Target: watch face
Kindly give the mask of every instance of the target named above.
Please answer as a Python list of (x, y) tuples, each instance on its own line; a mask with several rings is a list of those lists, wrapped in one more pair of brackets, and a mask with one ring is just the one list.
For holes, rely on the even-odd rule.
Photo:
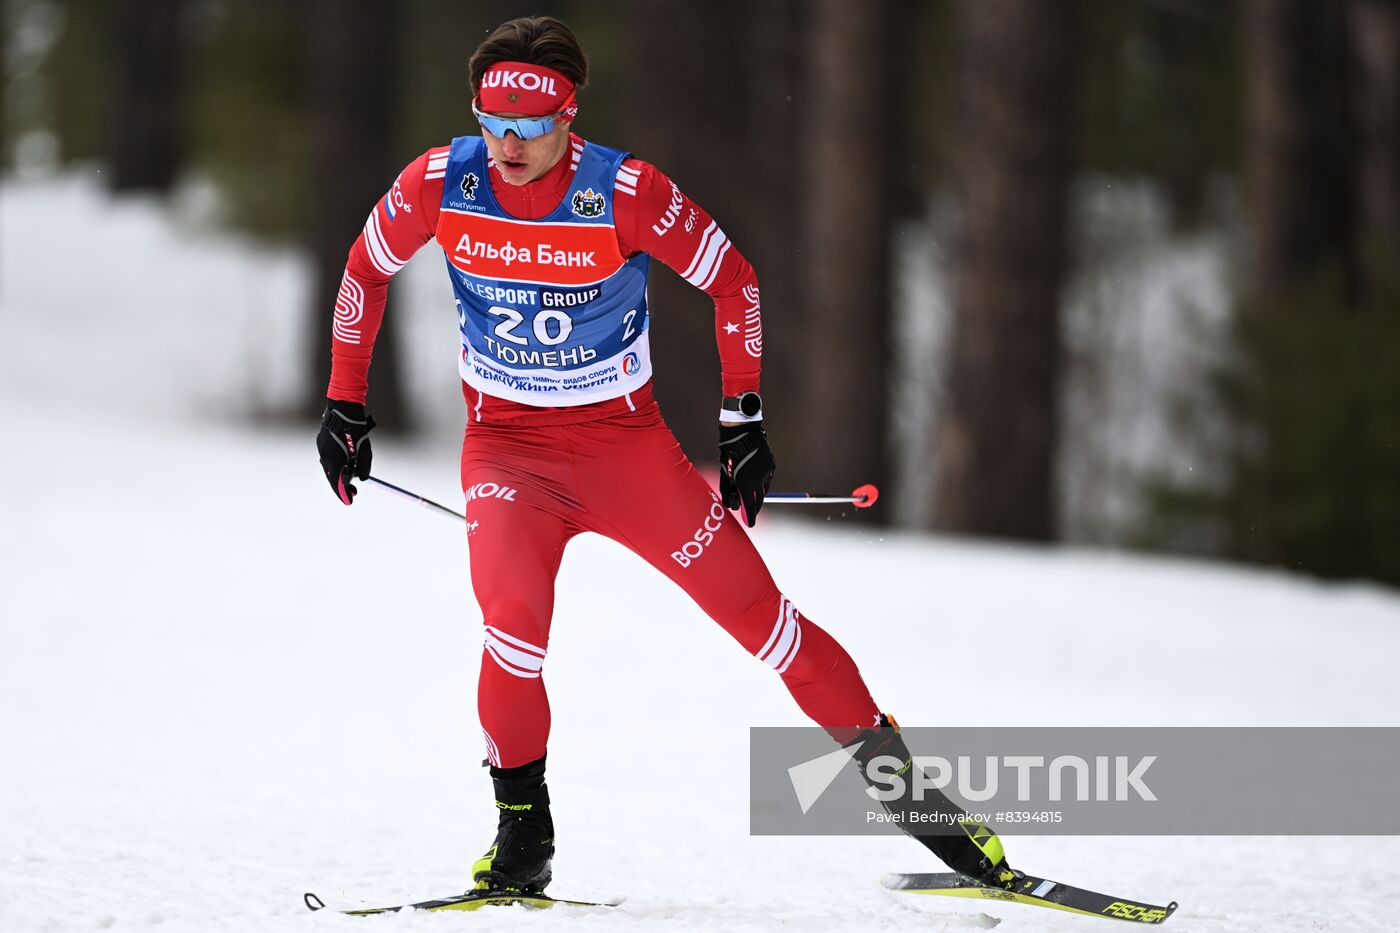
[(752, 417), (758, 415), (762, 409), (762, 404), (761, 397), (756, 392), (747, 392), (739, 395), (739, 407), (740, 413), (747, 417)]

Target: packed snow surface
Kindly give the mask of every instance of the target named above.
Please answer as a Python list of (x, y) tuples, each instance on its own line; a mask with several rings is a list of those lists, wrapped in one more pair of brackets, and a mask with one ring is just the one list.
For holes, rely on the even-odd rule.
[[(260, 387), (291, 384), (305, 275), (297, 260), (179, 229), (148, 203), (109, 203), (86, 181), (11, 184), (0, 191), (0, 481), (0, 931), (481, 929), (652, 930), (1107, 930), (1106, 922), (1030, 908), (892, 894), (876, 884), (884, 872), (940, 869), (905, 837), (760, 838), (748, 836), (747, 728), (804, 723), (778, 680), (633, 555), (597, 536), (575, 539), (564, 558), (547, 670), (555, 723), (549, 757), (558, 843), (553, 894), (590, 899), (626, 898), (615, 911), (502, 909), (361, 919), (306, 911), (300, 894), (314, 890), (332, 907), (373, 906), (459, 892), (496, 819), (473, 702), (481, 642), (460, 527), (370, 489), (348, 510), (334, 500), (316, 464), (311, 422), (270, 430), (242, 418)], [(785, 520), (772, 507), (755, 535), (782, 589), (851, 650), (881, 704), (909, 725), (1394, 725), (1400, 717), (1400, 597), (1374, 586), (1326, 586), (1278, 574), (1100, 553), (1006, 547)], [(1181, 901), (1171, 930), (1400, 930), (1400, 841), (1392, 838), (1007, 837), (1012, 864), (1073, 883), (1156, 902)], [(417, 446), (376, 438), (376, 472), (455, 505), (457, 423)], [(448, 348), (415, 365), (452, 372), (450, 319), (437, 332)]]

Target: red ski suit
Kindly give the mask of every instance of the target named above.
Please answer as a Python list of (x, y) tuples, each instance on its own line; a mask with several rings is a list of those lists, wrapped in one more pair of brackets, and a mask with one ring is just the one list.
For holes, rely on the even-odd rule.
[[(688, 460), (662, 419), (648, 382), (641, 390), (584, 406), (536, 407), (484, 394), (463, 383), (469, 413), (460, 469), (466, 505), (472, 583), (486, 626), (477, 702), (490, 762), (501, 768), (522, 765), (544, 756), (551, 717), (542, 677), (553, 607), (554, 583), (566, 542), (581, 531), (600, 533), (626, 546), (673, 580), (748, 651), (776, 670), (805, 714), (843, 742), (874, 723), (879, 713), (851, 657), (827, 634), (781, 594), (748, 536)], [(654, 166), (629, 157), (618, 174), (613, 200), (618, 247), (624, 258), (644, 251), (703, 288), (714, 300), (725, 395), (758, 388), (761, 338), (754, 271), (707, 215)], [(437, 231), (447, 150), (439, 147), (411, 162), (372, 213), (350, 252), (337, 309), (329, 398), (363, 402), (374, 339), (382, 318), (388, 280)], [(574, 167), (567, 157), (535, 183), (513, 187), (490, 169), (491, 191), (505, 210), (520, 220), (537, 220), (552, 211), (567, 192)]]

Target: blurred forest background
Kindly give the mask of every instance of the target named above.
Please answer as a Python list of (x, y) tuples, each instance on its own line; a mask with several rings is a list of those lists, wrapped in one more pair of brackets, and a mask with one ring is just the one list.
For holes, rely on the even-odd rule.
[[(656, 163), (714, 215), (759, 271), (766, 325), (764, 391), (780, 486), (840, 493), (873, 480), (887, 495), (859, 520), (1011, 539), (1152, 548), (1271, 564), (1322, 576), (1400, 582), (1400, 3), (1389, 0), (878, 0), (447, 2), (438, 0), (2, 0), (0, 165), (10, 181), (96, 171), (114, 196), (173, 199), (193, 185), (216, 196), (219, 224), (307, 258), (315, 285), (306, 306), (285, 309), (305, 322), (303, 397), (284, 402), (308, 422), (322, 407), (333, 296), (346, 253), (373, 203), (414, 156), (477, 129), (468, 112), (467, 56), (493, 26), (516, 15), (550, 13), (572, 24), (593, 60), (576, 131)], [(693, 459), (711, 459), (719, 380), (708, 299), (659, 265), (651, 284), (657, 389), (669, 421)], [(447, 365), (442, 352), (417, 360), (402, 344), (394, 289), (372, 376), (370, 407), (386, 431), (424, 429), (406, 372)]]

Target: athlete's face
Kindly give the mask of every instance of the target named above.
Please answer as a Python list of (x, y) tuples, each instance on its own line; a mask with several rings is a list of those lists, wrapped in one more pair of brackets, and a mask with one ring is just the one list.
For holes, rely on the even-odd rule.
[[(522, 185), (541, 178), (563, 158), (569, 147), (569, 122), (556, 123), (550, 133), (524, 141), (513, 131), (507, 131), (504, 137), (496, 137), (482, 126), (482, 136), (487, 146), (489, 155), (495, 162), (504, 180), (513, 185)], [(526, 115), (501, 113), (495, 115), (508, 118), (518, 118)]]

